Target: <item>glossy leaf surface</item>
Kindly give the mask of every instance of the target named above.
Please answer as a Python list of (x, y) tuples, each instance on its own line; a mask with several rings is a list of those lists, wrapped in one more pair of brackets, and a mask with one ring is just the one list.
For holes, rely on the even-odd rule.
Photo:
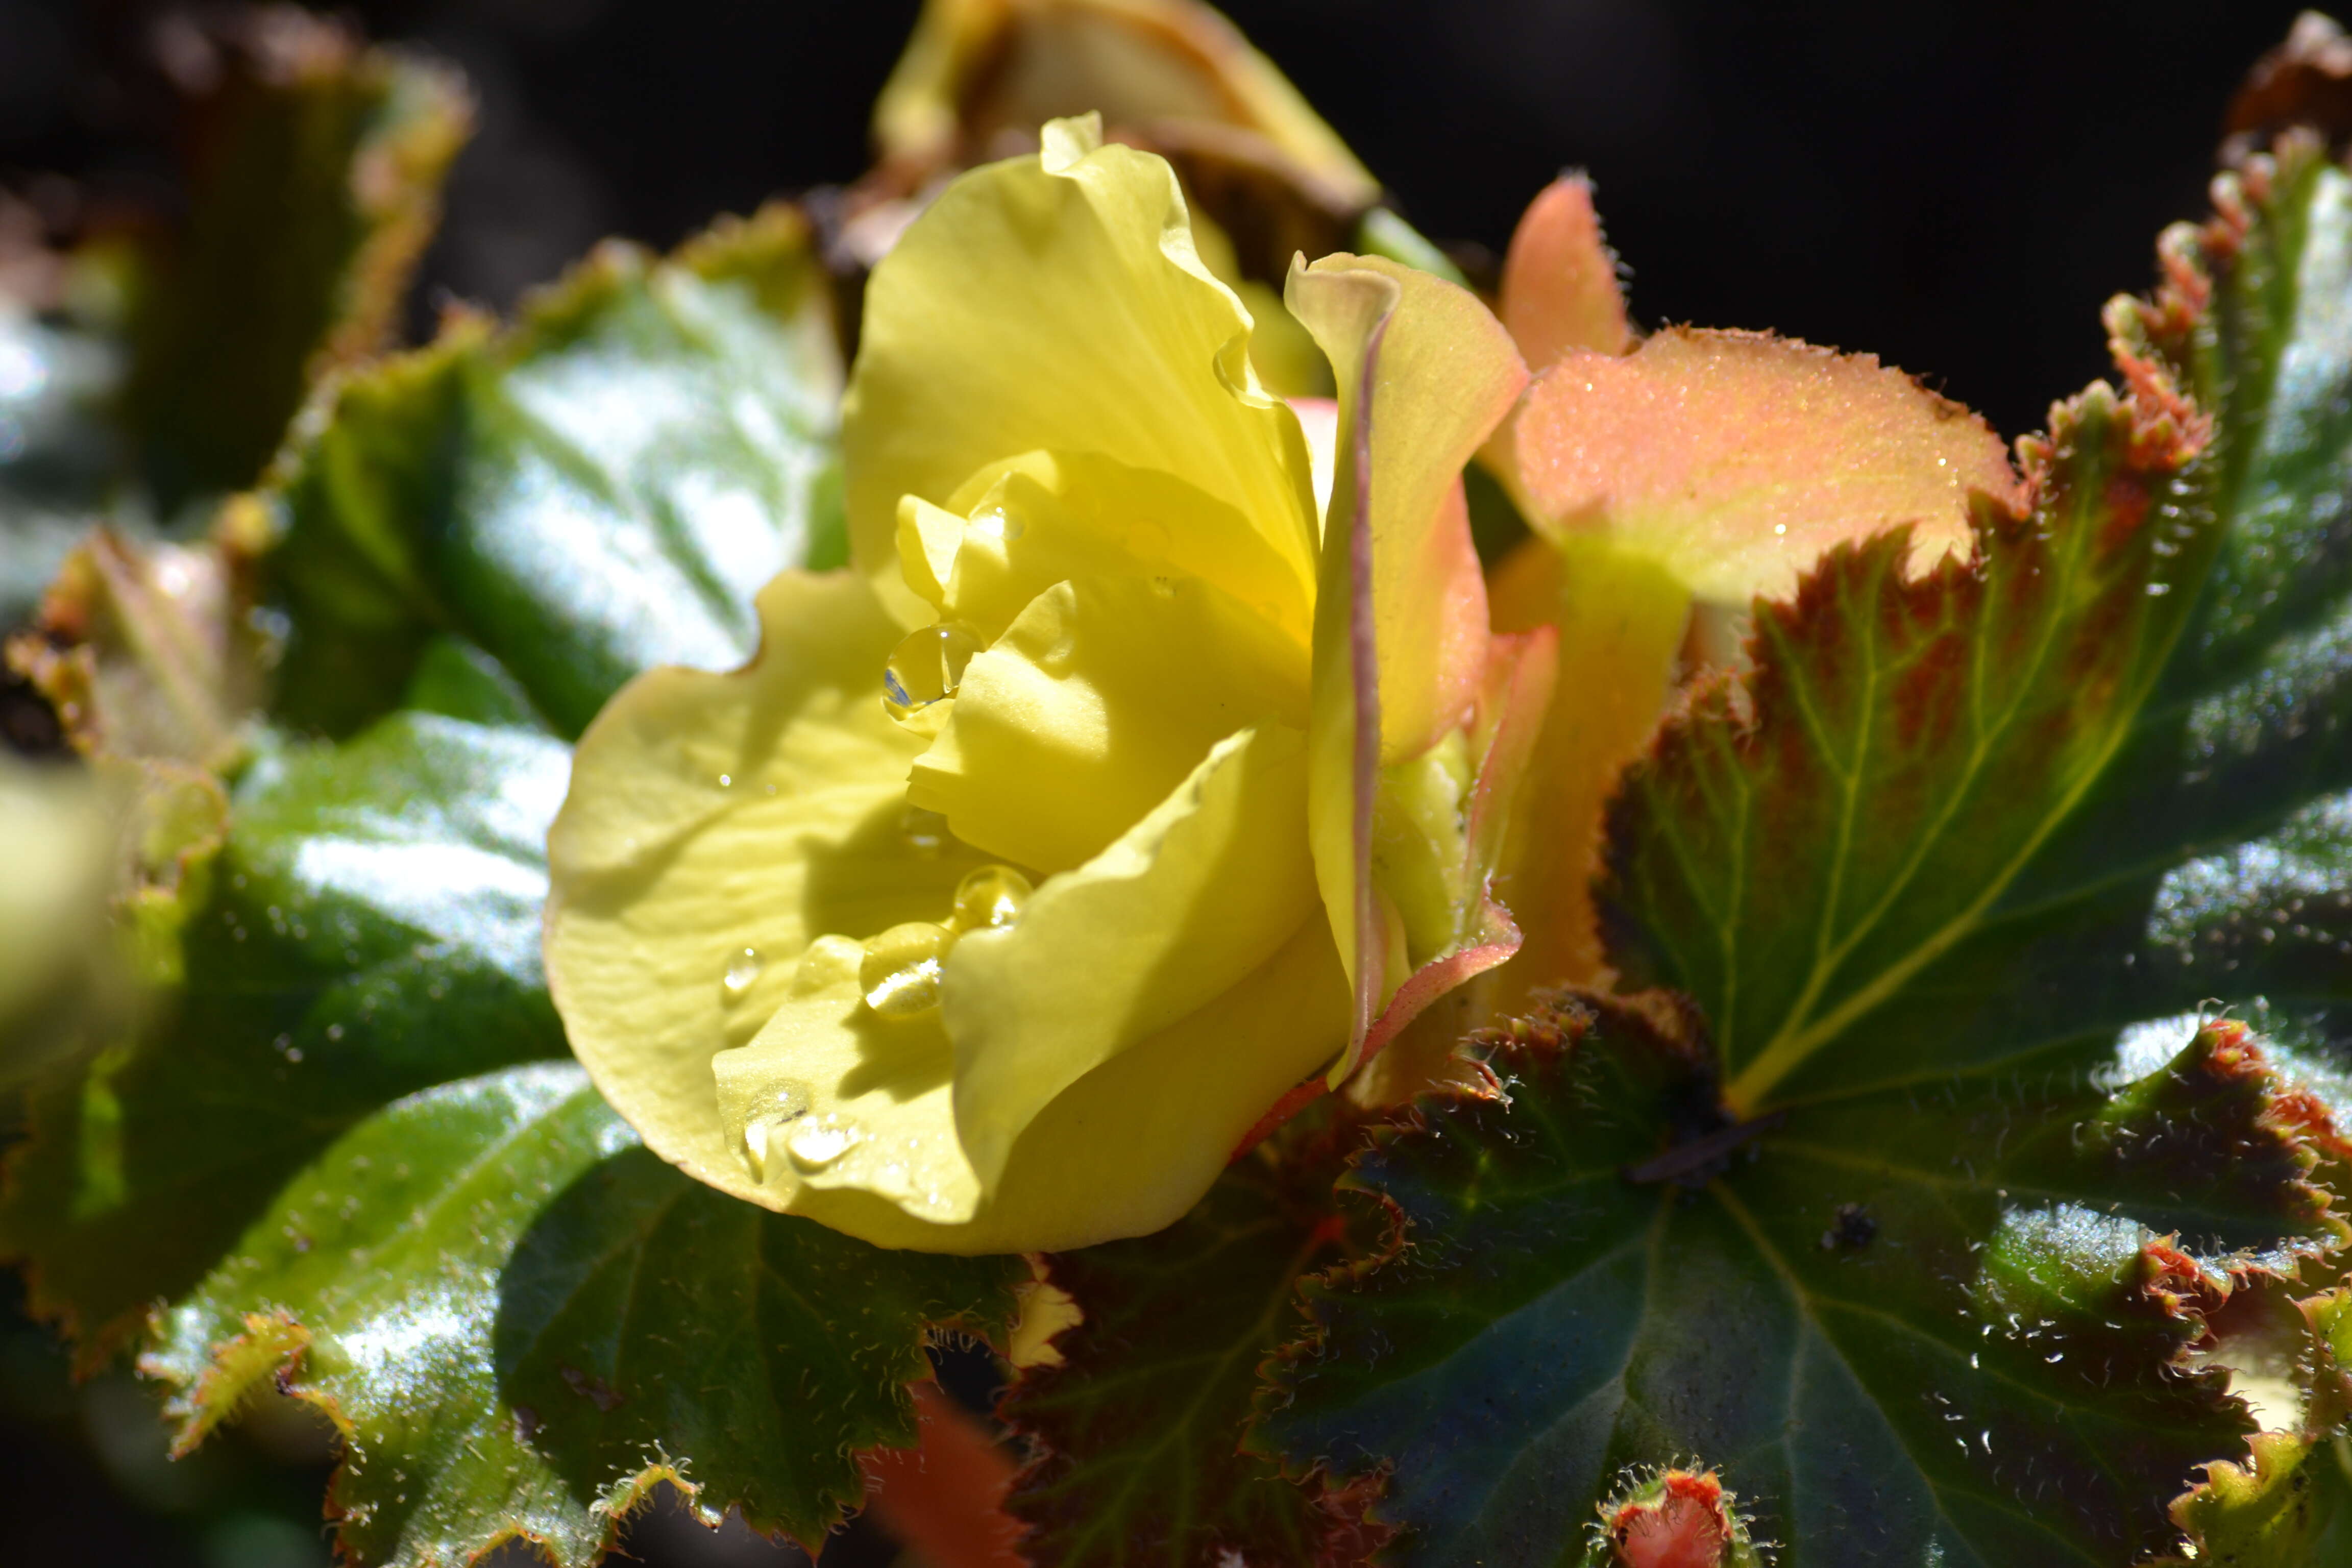
[(628, 676), (659, 662), (722, 668), (742, 661), (757, 642), (752, 594), (784, 564), (831, 565), (845, 558), (832, 437), (840, 376), (825, 289), (798, 215), (782, 206), (714, 232), (663, 262), (625, 246), (609, 245), (530, 306), (510, 331), (460, 319), (434, 347), (381, 364), (339, 387), (326, 420), (291, 455), (276, 493), (285, 535), (274, 568), (293, 626), (279, 708), (292, 721), (343, 734), (394, 705), (433, 634), (457, 635), (495, 658), (556, 731), (573, 736)]
[(234, 794), (229, 840), (210, 869), (212, 898), (184, 935), (185, 985), (145, 1038), (116, 1044), (80, 1071), (42, 1084), (31, 1101), (32, 1142), (16, 1153), (0, 1223), (0, 1247), (32, 1261), (39, 1306), (69, 1312), (84, 1334), (104, 1341), (133, 1327), (149, 1302), (191, 1288), (293, 1177), (341, 1133), (386, 1103), (435, 1084), (567, 1052), (538, 967), (538, 918), (545, 883), (543, 836), (569, 778), (565, 749), (548, 739), (417, 714), (396, 718), (342, 749), (290, 748), (258, 761)]
[(926, 1324), (1001, 1332), (1019, 1265), (991, 1258), (942, 1268), (934, 1260), (877, 1252), (806, 1222), (763, 1214), (695, 1184), (646, 1153), (570, 1063), (526, 1067), (442, 1086), (387, 1107), (285, 1188), (229, 1258), (166, 1317), (146, 1368), (179, 1386), (184, 1444), (192, 1442), (272, 1375), (335, 1420), (348, 1446), (333, 1495), (346, 1548), (369, 1563), (460, 1562), (505, 1535), (541, 1541), (563, 1563), (589, 1563), (612, 1541), (616, 1517), (658, 1478), (703, 1489), (711, 1517), (735, 1504), (753, 1525), (814, 1543), (863, 1493), (853, 1449), (913, 1438), (915, 1415), (905, 1384), (926, 1373)]

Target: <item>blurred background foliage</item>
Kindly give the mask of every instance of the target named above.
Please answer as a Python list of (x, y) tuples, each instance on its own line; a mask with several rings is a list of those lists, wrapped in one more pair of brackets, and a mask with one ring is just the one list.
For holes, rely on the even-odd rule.
[[(1564, 165), (1591, 170), (1641, 319), (1763, 326), (1883, 357), (1925, 376), (2012, 436), (2040, 425), (2047, 402), (2105, 371), (2095, 311), (2106, 296), (2144, 282), (2150, 235), (2200, 208), (2221, 115), (2247, 65), (2283, 36), (2297, 7), (2252, 0), (1913, 0), (1761, 7), (1704, 0), (1234, 0), (1223, 8), (1296, 83), (1425, 233), (1497, 253), (1526, 200)], [(912, 24), (917, 0), (368, 0), (333, 12), (457, 66), (477, 97), (477, 133), (455, 163), (441, 227), (396, 324), (416, 339), (452, 300), (504, 308), (610, 233), (667, 248), (722, 212), (856, 178), (866, 166), (867, 112)], [(22, 1315), (19, 1282), (0, 1275), (0, 1563), (302, 1568), (330, 1560), (316, 1507), (331, 1459), (324, 1429), (285, 1405), (174, 1465), (150, 1392), (124, 1370), (76, 1384), (64, 1349)], [(190, 196), (173, 153), (177, 9), (132, 0), (0, 0), (0, 248), (68, 238), (113, 223), (171, 223)], [(672, 1509), (642, 1521), (628, 1548), (650, 1563), (754, 1564), (798, 1560), (735, 1526), (713, 1538)], [(896, 1548), (863, 1523), (825, 1554), (833, 1563), (887, 1563)], [(979, 1399), (991, 1373), (976, 1355), (949, 1369)], [(54, 735), (10, 732), (15, 747), (40, 751)], [(178, 478), (152, 475), (166, 508)]]

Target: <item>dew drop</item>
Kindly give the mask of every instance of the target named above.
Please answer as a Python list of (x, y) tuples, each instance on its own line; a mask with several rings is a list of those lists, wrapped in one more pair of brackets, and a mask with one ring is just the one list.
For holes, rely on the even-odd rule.
[(766, 1100), (746, 1122), (740, 1152), (755, 1181), (765, 1182), (773, 1164), (776, 1142), (795, 1123), (806, 1116), (810, 1104), (806, 1091), (793, 1086), (782, 1086), (771, 1092)]
[(740, 1000), (758, 979), (764, 966), (764, 961), (756, 948), (745, 946), (730, 956), (722, 975), (722, 989), (725, 999), (731, 1002)]
[(796, 1122), (785, 1139), (785, 1152), (794, 1167), (804, 1173), (815, 1173), (834, 1164), (863, 1138), (863, 1131), (855, 1121), (829, 1111), (824, 1117)]
[(989, 865), (967, 874), (957, 888), (949, 927), (959, 933), (1009, 927), (1017, 921), (1034, 889), (1023, 874), (1004, 865)]
[(731, 775), (727, 773), (720, 773), (718, 777), (717, 783), (719, 787), (723, 790), (731, 788), (733, 782)]
[(884, 707), (893, 719), (904, 721), (937, 702), (955, 696), (969, 661), (986, 646), (977, 631), (961, 622), (943, 622), (915, 631), (901, 641), (887, 658), (884, 674)]
[(935, 1009), (939, 1004), (942, 963), (957, 934), (943, 925), (917, 921), (895, 926), (865, 942), (858, 980), (866, 1005), (877, 1016), (891, 1019), (913, 1018)]
[(944, 847), (950, 834), (948, 821), (944, 815), (935, 811), (910, 805), (902, 810), (899, 825), (901, 837), (910, 853), (922, 858), (936, 858)]
[(1785, 535), (1787, 531), (1787, 523), (1775, 523), (1773, 530), (1774, 535)]
[(1026, 530), (1021, 521), (1008, 512), (1002, 505), (993, 505), (973, 515), (970, 521), (971, 531), (983, 539), (1002, 542), (1009, 542), (1018, 540)]

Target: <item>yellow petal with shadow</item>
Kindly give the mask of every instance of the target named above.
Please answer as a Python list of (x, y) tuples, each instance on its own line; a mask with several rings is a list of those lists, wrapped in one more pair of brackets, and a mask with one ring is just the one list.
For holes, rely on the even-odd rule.
[[(726, 1189), (768, 1207), (803, 1215), (876, 1245), (961, 1254), (1060, 1250), (1152, 1233), (1180, 1218), (1216, 1180), (1241, 1139), (1276, 1098), (1344, 1045), (1348, 992), (1325, 922), (1317, 912), (1240, 982), (1174, 1025), (1109, 1058), (1047, 1102), (1013, 1145), (998, 1184), (963, 1223), (933, 1222), (849, 1181), (851, 1153), (811, 1175), (788, 1165), (772, 1184), (751, 1185), (740, 1158)], [(883, 1141), (885, 1124), (895, 1141), (951, 1132), (941, 1090), (929, 1087), (940, 1037), (936, 1023), (914, 1022), (887, 1047), (894, 1068), (863, 1067), (857, 982), (847, 963), (832, 962), (814, 988), (789, 996), (762, 1040), (793, 1038), (813, 1078), (823, 1064), (865, 1075), (828, 1100), (845, 1121), (872, 1115), (877, 1152), (905, 1145)], [(945, 1162), (923, 1169), (952, 1175)]]
[(747, 1042), (787, 994), (801, 953), (823, 932), (874, 933), (902, 921), (943, 919), (959, 879), (985, 859), (943, 835), (908, 821), (904, 773), (925, 742), (893, 724), (879, 705), (879, 671), (900, 630), (855, 574), (789, 573), (772, 581), (758, 599), (764, 640), (752, 663), (730, 674), (657, 668), (625, 686), (581, 739), (571, 794), (550, 835), (551, 891), (543, 942), (548, 978), (574, 1050), (603, 1094), (657, 1152), (701, 1180), (740, 1194), (749, 1176), (721, 1127), (709, 1066), (715, 1052)]
[(1262, 720), (1305, 727), (1307, 669), (1302, 650), (1250, 608), (1199, 579), (1111, 577), (1061, 583), (1034, 598), (993, 647), (971, 659), (944, 731), (910, 772), (908, 796), (914, 805), (944, 813), (958, 837), (999, 857), (1050, 874), (1077, 867), (1109, 847), (1181, 784), (1221, 739)]
[[(1049, 1102), (1108, 1059), (1194, 1016), (1261, 966), (1305, 924), (1320, 917), (1312, 860), (1302, 835), (1307, 785), (1306, 738), (1300, 729), (1270, 723), (1224, 738), (1177, 789), (1098, 858), (1040, 887), (1014, 925), (968, 935), (947, 959), (943, 1010), (956, 1052), (956, 1120), (963, 1146), (986, 1185), (997, 1183), (1018, 1141)], [(1261, 1038), (1261, 1050), (1280, 1056), (1289, 1047), (1244, 1018), (1231, 1026)], [(1327, 1045), (1345, 1033), (1344, 1007), (1316, 1033)]]
[(821, 1216), (830, 1192), (853, 1192), (880, 1197), (915, 1221), (955, 1226), (970, 1219), (981, 1202), (982, 1187), (957, 1141), (951, 1104), (953, 1053), (936, 1010), (909, 1019), (884, 1018), (864, 1005), (859, 979), (863, 946), (846, 938), (827, 935), (811, 947), (797, 966), (790, 994), (751, 1043), (719, 1054), (710, 1064), (719, 1112), (751, 1183), (782, 1207)]
[(905, 625), (920, 625), (929, 614), (901, 579), (896, 547), (900, 497), (910, 494), (945, 507), (972, 475), (1009, 456), (1044, 449), (1088, 451), (1135, 468), (1177, 473), (1250, 521), (1301, 582), (1313, 580), (1316, 534), (1305, 446), (1291, 411), (1260, 386), (1247, 359), (1251, 317), (1195, 254), (1175, 176), (1164, 161), (1123, 146), (1098, 146), (1099, 126), (1090, 118), (1049, 123), (1042, 153), (977, 168), (952, 183), (874, 271), (866, 294), (860, 352), (844, 406), (843, 443), (853, 559)]

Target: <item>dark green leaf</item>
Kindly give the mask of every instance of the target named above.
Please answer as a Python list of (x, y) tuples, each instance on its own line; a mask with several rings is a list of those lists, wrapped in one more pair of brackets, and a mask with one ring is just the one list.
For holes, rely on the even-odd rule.
[(236, 790), (230, 839), (211, 870), (212, 900), (184, 933), (185, 990), (157, 1002), (165, 1014), (147, 1031), (37, 1089), (31, 1102), (32, 1142), (16, 1153), (0, 1219), (0, 1251), (28, 1257), (36, 1271), (39, 1310), (71, 1313), (91, 1349), (101, 1349), (156, 1300), (187, 1289), (224, 1254), (284, 1184), (342, 1132), (388, 1101), (439, 1082), (566, 1051), (540, 973), (538, 942), (545, 832), (569, 780), (566, 749), (545, 738), (419, 715), (396, 718), (342, 749), (293, 748), (262, 756)]
[(1150, 1563), (1206, 1568), (1238, 1558), (1250, 1563), (1353, 1562), (1381, 1535), (1364, 1527), (1349, 1500), (1319, 1499), (1281, 1479), (1267, 1461), (1236, 1451), (1264, 1363), (1274, 1356), (1290, 1322), (1293, 1290), (1304, 1269), (1331, 1260), (1341, 1237), (1328, 1206), (1328, 1162), (1300, 1160), (1281, 1172), (1254, 1158), (1234, 1166), (1187, 1217), (1160, 1234), (1055, 1257), (1048, 1279), (1073, 1298), (1085, 1318), (1053, 1342), (1061, 1362), (1024, 1370), (1002, 1411), (1016, 1430), (1043, 1445), (1018, 1481), (1007, 1507), (1033, 1531), (1027, 1551), (1037, 1563), (1087, 1568)]
[(559, 733), (575, 735), (622, 681), (654, 663), (739, 664), (756, 642), (752, 594), (784, 565), (831, 566), (845, 557), (832, 431), (841, 377), (827, 289), (797, 213), (776, 206), (657, 261), (631, 247), (609, 244), (502, 334), (462, 320), (434, 347), (380, 366), (341, 386), (286, 466), (278, 494), (285, 532), (274, 569), (293, 625), (279, 706), (295, 721), (342, 734), (396, 704), (434, 633), (458, 636), (492, 658)]
[(911, 1439), (915, 1422), (905, 1383), (926, 1373), (926, 1324), (1002, 1331), (1018, 1260), (953, 1260), (876, 1251), (803, 1221), (767, 1214), (700, 1186), (644, 1152), (570, 1064), (542, 1064), (443, 1085), (388, 1107), (351, 1131), (287, 1186), (197, 1290), (166, 1314), (146, 1369), (177, 1385), (184, 1447), (273, 1379), (326, 1411), (346, 1436), (347, 1461), (332, 1490), (345, 1547), (357, 1562), (394, 1565), (466, 1562), (500, 1538), (536, 1540), (562, 1564), (587, 1564), (610, 1545), (619, 1515), (662, 1478), (698, 1492), (710, 1520), (736, 1503), (757, 1528), (785, 1530), (814, 1545), (862, 1493), (854, 1448)]
[(2199, 1267), (2129, 1217), (2189, 1188), (2217, 1229), (2325, 1231), (2299, 1131), (2273, 1113), (2278, 1089), (2236, 1025), (2214, 1026), (2153, 1077), (2108, 1100), (2081, 1079), (1986, 1074), (1790, 1110), (1783, 1121), (1734, 1128), (1716, 1114), (1706, 1042), (1662, 1031), (1655, 1016), (1616, 1005), (1556, 1018), (1505, 1054), (1506, 1092), (1442, 1103), (1361, 1160), (1350, 1183), (1391, 1208), (1400, 1251), (1385, 1265), (1309, 1290), (1315, 1323), (1265, 1432), (1297, 1467), (1325, 1462), (1344, 1477), (1395, 1463), (1382, 1514), (1412, 1527), (1402, 1562), (1548, 1562), (1581, 1538), (1620, 1467), (1696, 1457), (1723, 1474), (1789, 1564), (2113, 1565), (2170, 1542), (2162, 1503), (2250, 1427), (2213, 1373), (2190, 1373), (2183, 1354), (2198, 1334)]

